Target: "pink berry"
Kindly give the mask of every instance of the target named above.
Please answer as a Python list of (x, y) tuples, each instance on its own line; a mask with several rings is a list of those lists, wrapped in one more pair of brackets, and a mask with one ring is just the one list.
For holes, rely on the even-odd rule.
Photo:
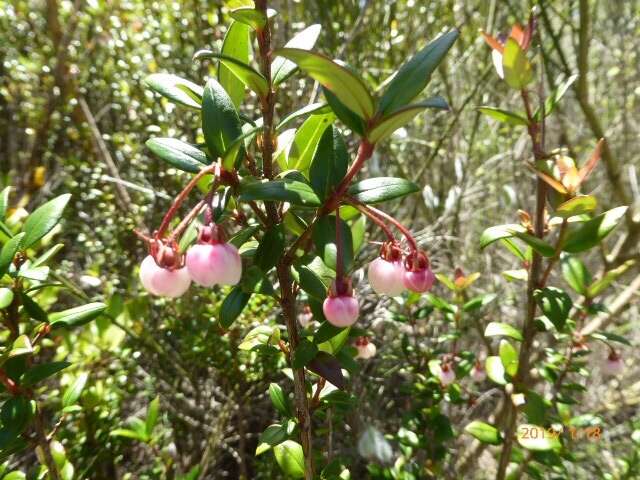
[(236, 285), (240, 280), (242, 273), (242, 265), (241, 258), (235, 246), (227, 243), (203, 244), (202, 243), (191, 246), (186, 255), (186, 266), (191, 277), (196, 283), (202, 286), (210, 287), (216, 284), (223, 285)]
[(343, 294), (344, 295), (332, 296), (328, 296), (323, 303), (323, 311), (327, 321), (333, 325), (339, 327), (346, 327), (355, 323), (359, 314), (359, 307), (357, 299), (351, 295)]
[(485, 380), (487, 376), (486, 371), (483, 366), (481, 362), (477, 361), (471, 371), (471, 377), (473, 381), (477, 383), (481, 383)]
[(163, 268), (157, 265), (153, 257), (149, 254), (141, 263), (139, 275), (142, 285), (146, 290), (155, 295), (169, 297), (173, 298), (182, 296), (190, 286), (191, 280), (186, 268), (178, 268), (171, 270)]
[(356, 358), (369, 359), (375, 356), (377, 352), (377, 349), (375, 345), (369, 341), (367, 337), (358, 337), (355, 342), (355, 346), (357, 350)]
[(383, 295), (396, 296), (401, 294), (406, 289), (403, 280), (405, 271), (400, 261), (389, 261), (379, 256), (368, 265), (368, 279), (371, 286), (376, 293)]
[(452, 367), (449, 363), (442, 363), (439, 378), (440, 381), (443, 386), (447, 386), (453, 383), (456, 379), (455, 374)]
[(435, 276), (429, 267), (415, 271), (405, 271), (403, 280), (405, 288), (420, 293), (425, 292), (431, 289), (435, 282)]
[(614, 352), (612, 352), (608, 357), (606, 361), (602, 364), (601, 369), (604, 374), (608, 376), (617, 376), (621, 374), (624, 370), (624, 363), (620, 355)]
[(298, 321), (303, 328), (305, 328), (310, 324), (313, 319), (313, 315), (310, 307), (308, 305), (303, 308), (303, 311), (298, 314)]

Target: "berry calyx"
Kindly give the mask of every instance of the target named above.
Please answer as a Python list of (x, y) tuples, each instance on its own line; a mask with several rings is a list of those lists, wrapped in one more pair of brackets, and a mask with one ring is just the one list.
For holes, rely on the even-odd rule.
[(425, 252), (421, 251), (413, 251), (405, 258), (405, 271), (403, 279), (404, 286), (408, 289), (418, 293), (422, 293), (431, 289), (435, 282), (435, 276), (430, 267), (430, 263)]

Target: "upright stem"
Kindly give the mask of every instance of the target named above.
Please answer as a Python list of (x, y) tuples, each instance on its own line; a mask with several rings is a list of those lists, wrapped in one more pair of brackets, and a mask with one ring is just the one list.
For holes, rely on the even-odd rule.
[(49, 477), (52, 480), (59, 480), (60, 476), (55, 461), (51, 452), (50, 440), (47, 437), (45, 426), (44, 416), (40, 405), (38, 404), (35, 421), (35, 426), (38, 444), (42, 450)]
[(344, 264), (342, 243), (341, 232), (341, 225), (339, 213), (339, 205), (336, 210), (335, 231), (336, 229), (336, 280), (341, 280), (344, 275)]
[[(268, 82), (269, 86), (267, 95), (261, 98), (261, 107), (263, 119), (263, 130), (260, 145), (262, 156), (264, 177), (271, 180), (273, 176), (274, 127), (273, 122), (274, 118), (275, 96), (271, 79), (271, 34), (268, 20), (263, 29), (257, 31), (261, 72)], [(299, 336), (296, 318), (296, 294), (290, 268), (294, 257), (289, 255), (284, 255), (277, 264), (276, 269), (281, 291), (280, 303), (287, 330), (289, 341), (289, 359), (291, 364), (299, 344)], [(300, 435), (300, 441), (303, 449), (305, 460), (305, 480), (313, 480), (314, 475), (312, 443), (312, 430), (311, 419), (305, 384), (305, 373), (304, 368), (293, 369), (294, 387), (294, 397)], [(265, 202), (269, 227), (280, 222), (278, 212), (273, 202)], [(255, 0), (256, 9), (267, 15), (267, 0)]]

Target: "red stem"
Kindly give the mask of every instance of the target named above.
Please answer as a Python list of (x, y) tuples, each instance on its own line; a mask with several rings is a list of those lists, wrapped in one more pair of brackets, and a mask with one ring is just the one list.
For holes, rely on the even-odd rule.
[[(388, 214), (374, 207), (368, 205), (364, 205), (364, 209), (365, 208), (373, 213), (378, 216), (381, 217), (394, 225), (405, 237), (412, 251), (418, 251), (418, 247), (416, 242), (410, 231), (396, 219)], [(350, 197), (349, 201), (353, 200)]]
[(339, 206), (338, 206), (335, 213), (336, 215), (336, 221), (335, 225), (336, 233), (336, 276), (337, 283), (343, 278), (344, 274), (344, 264), (342, 242), (341, 229), (341, 225), (339, 213)]
[(365, 139), (363, 139), (360, 144), (357, 157), (355, 161), (351, 166), (345, 176), (336, 188), (335, 192), (325, 204), (323, 208), (323, 213), (328, 213), (337, 208), (340, 200), (347, 190), (350, 183), (363, 166), (366, 160), (372, 156), (375, 146), (376, 145), (370, 143)]
[(397, 244), (397, 242), (393, 235), (393, 234), (386, 224), (375, 214), (371, 211), (370, 211), (366, 205), (359, 203), (353, 203), (352, 205), (369, 218), (381, 228), (391, 243)]

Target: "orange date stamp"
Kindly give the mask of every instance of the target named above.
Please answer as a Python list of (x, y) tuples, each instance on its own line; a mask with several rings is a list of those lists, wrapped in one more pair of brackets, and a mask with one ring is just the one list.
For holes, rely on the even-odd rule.
[(552, 427), (546, 428), (533, 425), (520, 425), (517, 432), (518, 438), (524, 440), (551, 439), (558, 439), (565, 436), (573, 440), (582, 440), (597, 441), (601, 439), (603, 434), (602, 427), (598, 426), (577, 427), (571, 426), (561, 429), (557, 429)]

